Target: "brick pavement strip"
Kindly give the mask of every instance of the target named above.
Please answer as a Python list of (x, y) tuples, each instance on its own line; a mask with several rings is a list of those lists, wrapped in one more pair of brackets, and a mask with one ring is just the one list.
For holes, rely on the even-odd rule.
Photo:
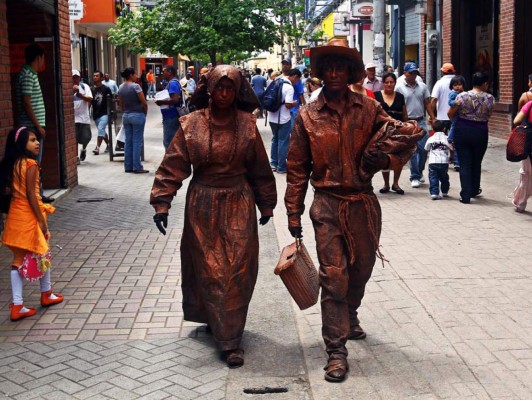
[[(400, 182), (406, 192), (405, 196), (378, 195), (383, 211), (382, 249), (391, 263), (375, 267), (360, 314), (368, 339), (349, 343), (351, 370), (347, 381), (337, 386), (323, 381), (324, 356), (319, 305), (302, 312), (282, 299), (288, 298), (270, 271), (278, 256), (278, 249), (292, 241), (287, 229), (283, 198), (286, 183), (285, 176), (277, 175), (279, 205), (272, 224), (261, 230), (261, 273), (250, 312), (245, 338), (246, 366), (230, 372), (219, 358), (202, 326), (184, 321), (181, 307), (179, 246), (187, 181), (179, 192), (170, 213), (168, 234), (164, 237), (152, 227), (152, 210), (147, 201), (155, 169), (161, 158), (161, 129), (158, 111), (152, 106), (146, 132), (146, 168), (153, 172), (142, 176), (124, 174), (121, 162), (109, 162), (105, 156), (91, 156), (79, 168), (80, 185), (57, 202), (57, 212), (50, 220), (54, 256), (53, 287), (67, 296), (63, 304), (47, 309), (38, 308), (36, 317), (15, 323), (8, 321), (9, 283), (9, 252), (0, 247), (0, 394), (18, 399), (176, 398), (191, 399), (247, 398), (242, 388), (273, 383), (290, 388), (288, 395), (267, 396), (282, 399), (327, 398), (398, 399), (413, 397), (420, 399), (530, 399), (532, 391), (532, 296), (531, 231), (532, 213), (515, 214), (508, 198), (518, 180), (517, 165), (503, 161), (504, 142), (492, 138), (483, 165), (483, 196), (466, 206), (458, 203), (458, 175), (452, 170), (450, 198), (437, 202), (429, 200), (427, 184), (416, 190), (409, 187), (406, 167)], [(305, 213), (303, 224), (306, 246), (316, 261), (312, 224)], [(27, 284), (24, 292), (27, 305), (38, 304), (38, 285)], [(95, 203), (78, 203), (79, 198), (104, 197), (114, 200)], [(280, 333), (299, 336), (287, 346), (278, 339)], [(271, 135), (258, 121), (267, 149)], [(309, 206), (313, 196), (309, 190), (306, 201)], [(285, 357), (292, 371), (281, 365)], [(374, 185), (380, 188), (380, 177), (375, 178)]]

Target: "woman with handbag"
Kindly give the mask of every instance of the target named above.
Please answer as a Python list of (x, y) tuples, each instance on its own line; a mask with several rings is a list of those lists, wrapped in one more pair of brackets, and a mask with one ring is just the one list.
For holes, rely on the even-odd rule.
[(244, 362), (244, 352), (240, 347), (248, 310), (258, 273), (258, 235), (256, 213), (256, 204), (261, 214), (260, 225), (266, 224), (272, 216), (277, 199), (276, 184), (262, 140), (256, 126), (256, 118), (252, 113), (260, 104), (249, 83), (236, 68), (228, 65), (219, 65), (201, 79), (192, 101), (198, 110), (181, 118), (181, 125), (169, 146), (156, 175), (151, 194), (150, 201), (155, 210), (154, 222), (161, 233), (166, 234), (167, 220), (172, 199), (187, 177), (193, 175), (188, 189), (183, 233), (181, 243), (181, 262), (184, 320), (207, 324), (213, 334), (213, 338), (230, 368), (241, 367)]
[[(518, 185), (514, 190), (513, 195), (513, 203), (516, 212), (522, 213), (526, 210), (527, 201), (532, 195), (532, 149), (529, 149), (529, 154), (527, 158), (521, 161), (520, 176), (520, 181)], [(530, 112), (532, 108), (532, 101), (528, 101), (521, 109), (514, 119), (513, 123), (516, 125), (522, 124), (526, 120), (530, 121)]]
[(481, 178), (481, 164), (488, 145), (488, 121), (492, 114), (494, 99), (492, 95), (486, 92), (489, 85), (489, 77), (485, 73), (477, 72), (472, 77), (473, 90), (460, 93), (455, 100), (455, 105), (449, 109), (448, 115), (451, 120), (457, 115), (454, 127), (454, 143), (460, 162), (460, 180), (461, 184), (460, 203), (469, 204), (471, 199), (479, 195), (482, 191), (480, 186)]

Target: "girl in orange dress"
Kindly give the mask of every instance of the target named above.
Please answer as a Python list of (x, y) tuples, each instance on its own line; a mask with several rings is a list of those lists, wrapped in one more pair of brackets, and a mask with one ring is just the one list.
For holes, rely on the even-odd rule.
[[(0, 164), (0, 196), (11, 195), (2, 241), (13, 253), (14, 257), (12, 262), (11, 279), (13, 302), (10, 306), (11, 310), (10, 318), (13, 321), (34, 315), (37, 311), (31, 307), (24, 307), (22, 294), (23, 284), (23, 279), (18, 270), (28, 252), (44, 255), (49, 249), (48, 241), (51, 235), (48, 230), (46, 215), (55, 211), (51, 205), (43, 203), (39, 191), (39, 167), (36, 160), (39, 152), (39, 134), (33, 129), (21, 127), (10, 131), (7, 140), (4, 158)], [(51, 291), (50, 268), (44, 274), (40, 279), (41, 299), (41, 305), (45, 307), (63, 302), (63, 296)]]

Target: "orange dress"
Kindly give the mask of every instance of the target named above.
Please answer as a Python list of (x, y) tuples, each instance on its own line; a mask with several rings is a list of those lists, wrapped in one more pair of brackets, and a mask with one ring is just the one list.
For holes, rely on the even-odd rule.
[[(27, 169), (32, 166), (38, 167), (37, 162), (32, 159), (23, 159), (15, 165), (14, 173), (13, 192), (9, 212), (6, 219), (4, 233), (2, 239), (3, 244), (13, 251), (25, 250), (40, 254), (45, 254), (49, 247), (48, 243), (44, 235), (39, 226), (38, 220), (31, 207), (26, 195), (26, 183)], [(48, 204), (44, 204), (39, 193), (39, 172), (37, 172), (37, 177), (35, 185), (35, 191), (40, 209), (46, 221), (47, 214), (55, 213), (55, 208)]]

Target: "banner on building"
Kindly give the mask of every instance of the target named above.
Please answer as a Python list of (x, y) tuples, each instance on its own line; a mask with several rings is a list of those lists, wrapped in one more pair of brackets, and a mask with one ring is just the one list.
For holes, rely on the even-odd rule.
[(493, 78), (493, 24), (491, 23), (486, 25), (476, 26), (476, 71), (482, 72), (487, 74), (492, 82)]

